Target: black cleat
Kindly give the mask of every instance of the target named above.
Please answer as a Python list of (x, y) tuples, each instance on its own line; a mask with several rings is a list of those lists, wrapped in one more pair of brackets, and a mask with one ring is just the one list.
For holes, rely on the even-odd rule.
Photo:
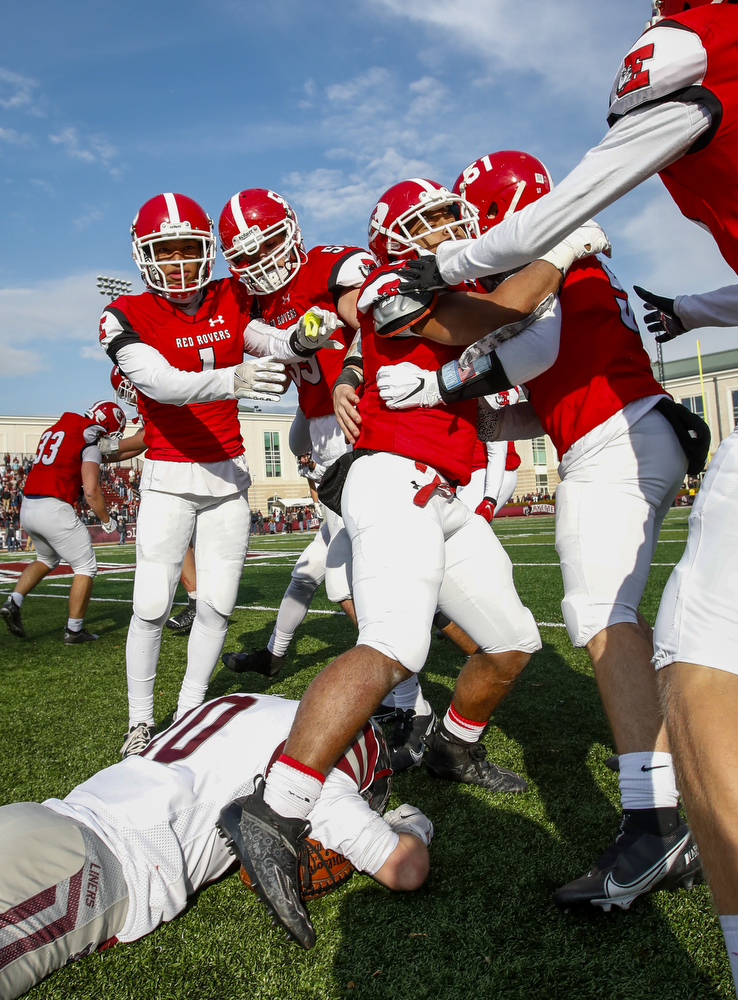
[(620, 768), (618, 755), (611, 755), (606, 758), (604, 762), (606, 767), (615, 772), (619, 773)]
[(120, 750), (120, 754), (124, 759), (133, 755), (139, 755), (147, 748), (153, 737), (156, 729), (144, 722), (131, 725)]
[(392, 772), (397, 773), (420, 766), (429, 737), (436, 731), (439, 722), (432, 708), (429, 715), (418, 716), (415, 711), (411, 710), (397, 710), (395, 726), (388, 742)]
[(381, 725), (393, 722), (399, 711), (392, 705), (381, 703), (371, 717), (376, 724)]
[(99, 636), (86, 630), (83, 626), (80, 630), (73, 630), (65, 627), (63, 639), (64, 644), (69, 645), (89, 642), (98, 640)]
[(196, 616), (196, 609), (188, 606), (177, 614), (172, 616), (166, 620), (165, 625), (169, 630), (178, 635), (188, 636), (189, 635)]
[(259, 895), (274, 923), (279, 922), (287, 930), (288, 940), (294, 939), (307, 950), (315, 945), (315, 932), (307, 910), (300, 896), (299, 862), (302, 842), (310, 831), (310, 822), (297, 818), (286, 818), (277, 814), (263, 801), (264, 785), (263, 776), (256, 776), (254, 791), (251, 795), (235, 800), (222, 809), (216, 824), (229, 849), (245, 868), (249, 876), (252, 887)]
[(21, 609), (9, 596), (0, 609), (0, 614), (5, 621), (8, 628), (13, 635), (23, 638), (27, 636), (22, 623), (21, 614)]
[(487, 760), (487, 748), (481, 741), (469, 744), (451, 735), (441, 726), (436, 733), (429, 738), (427, 743), (426, 766), (430, 774), (436, 777), (482, 787), (494, 792), (524, 792), (527, 788), (527, 783), (523, 777), (512, 771), (501, 767)]
[(652, 891), (665, 889), (690, 888), (701, 873), (699, 851), (686, 824), (680, 820), (676, 829), (666, 835), (654, 834), (643, 830), (627, 814), (622, 817), (618, 835), (614, 843), (600, 856), (587, 874), (558, 889), (554, 895), (554, 902), (563, 909), (586, 904), (600, 907), (608, 913), (614, 905), (626, 911), (637, 897)]
[(273, 678), (278, 674), (285, 660), (285, 656), (278, 656), (270, 652), (267, 647), (250, 653), (224, 653), (221, 658), (224, 665), (235, 673), (256, 672), (268, 678)]

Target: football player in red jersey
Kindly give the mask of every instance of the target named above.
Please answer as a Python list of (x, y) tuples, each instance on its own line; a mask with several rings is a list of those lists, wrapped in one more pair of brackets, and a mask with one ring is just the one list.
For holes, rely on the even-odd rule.
[[(573, 264), (559, 294), (562, 321), (558, 355), (545, 371), (525, 380), (530, 402), (494, 412), (496, 437), (550, 435), (561, 459), (556, 509), (556, 541), (564, 583), (563, 615), (572, 643), (588, 650), (619, 754), (621, 796), (624, 816), (617, 842), (598, 860), (588, 874), (557, 891), (555, 899), (562, 908), (583, 903), (628, 908), (636, 896), (656, 888), (691, 883), (700, 867), (696, 856), (685, 868), (679, 860), (694, 848), (689, 830), (679, 819), (677, 790), (651, 662), (653, 650), (652, 629), (638, 612), (660, 526), (686, 474), (688, 460), (677, 434), (687, 435), (691, 422), (702, 423), (669, 398), (654, 377), (624, 290), (605, 266), (592, 257)], [(475, 161), (462, 172), (454, 188), (478, 209), (482, 233), (546, 194), (551, 179), (544, 165), (530, 154), (503, 150)], [(404, 386), (411, 377), (433, 380), (429, 373), (405, 370), (395, 377), (391, 369), (381, 373), (384, 397), (391, 406), (401, 405)], [(446, 391), (446, 400), (505, 388), (499, 380), (491, 385), (482, 376), (474, 390)], [(526, 433), (519, 428), (527, 410), (531, 423)], [(501, 433), (508, 417), (514, 430)], [(480, 344), (467, 353), (480, 358)], [(462, 355), (459, 365), (464, 370), (470, 359)], [(647, 879), (644, 874), (652, 869), (660, 874)], [(624, 870), (639, 876), (625, 879)], [(475, 381), (467, 375), (466, 388)]]
[[(217, 827), (229, 838), (238, 838), (239, 798), (251, 790), (257, 775), (265, 773), (287, 735), (298, 703), (268, 696), (236, 693), (209, 701), (157, 736), (141, 757), (107, 767), (73, 789), (65, 798), (0, 806), (0, 997), (14, 1000), (54, 970), (119, 942), (134, 942), (180, 914), (196, 891), (232, 869), (234, 860)], [(419, 809), (406, 803), (386, 812), (392, 777), (382, 733), (368, 724), (351, 742), (326, 781), (326, 792), (311, 815), (314, 842), (307, 847), (334, 851), (390, 889), (406, 891), (418, 888), (427, 876), (433, 825)]]
[[(449, 241), (438, 249), (439, 274), (450, 283), (495, 272), (505, 272), (536, 257), (580, 221), (590, 217), (657, 172), (682, 213), (711, 232), (725, 260), (738, 272), (738, 201), (735, 196), (735, 178), (738, 171), (738, 78), (734, 69), (738, 33), (738, 4), (731, 0), (653, 0), (651, 23), (625, 56), (611, 89), (608, 122), (611, 131), (545, 199), (487, 233), (482, 239), (463, 248)], [(702, 656), (694, 646), (682, 645), (659, 629), (655, 641), (659, 688), (664, 692), (667, 728), (674, 751), (684, 803), (698, 841), (723, 927), (734, 973), (738, 980), (738, 801), (724, 792), (735, 769), (734, 750), (738, 737), (734, 708), (738, 701), (738, 682), (731, 674), (738, 652), (732, 637), (730, 651), (709, 649), (715, 634), (734, 635), (736, 621), (734, 587), (726, 613), (717, 612), (715, 582), (722, 579), (719, 562), (713, 564), (709, 554), (705, 556), (705, 572), (680, 567), (674, 581), (683, 574), (710, 582), (706, 594), (710, 613), (705, 619), (688, 609), (680, 633), (692, 632), (704, 640)], [(738, 522), (734, 512), (702, 523), (702, 517), (718, 505), (705, 494), (693, 520), (694, 530), (719, 536), (713, 546), (725, 561), (733, 557), (733, 535), (724, 527)], [(738, 448), (738, 439), (731, 436), (724, 443), (720, 467), (706, 484), (726, 510), (735, 494), (728, 454)], [(738, 290), (720, 295), (700, 315), (717, 313), (732, 326), (738, 322)], [(665, 592), (669, 607), (661, 621), (676, 622), (674, 587)], [(728, 725), (714, 725), (715, 713), (731, 705)], [(672, 312), (665, 310), (672, 333), (680, 331)], [(647, 302), (659, 306), (651, 293), (643, 292)]]
[[(289, 330), (300, 316), (315, 308), (336, 324), (331, 344), (304, 360), (291, 363), (287, 369), (297, 388), (300, 409), (308, 421), (313, 460), (321, 467), (328, 467), (349, 449), (333, 413), (332, 390), (344, 362), (346, 350), (359, 324), (356, 309), (357, 294), (375, 260), (364, 248), (340, 245), (319, 245), (306, 252), (296, 215), (290, 205), (276, 192), (255, 187), (237, 192), (224, 206), (219, 222), (221, 248), (232, 272), (255, 297), (251, 315), (280, 330)], [(326, 508), (325, 516), (330, 538), (325, 575), (326, 594), (355, 621), (349, 572), (350, 546), (340, 517)], [(273, 634), (268, 647), (249, 654), (225, 654), (232, 668), (277, 670), (293, 632), (284, 630), (281, 641)], [(301, 603), (306, 613), (311, 596), (310, 583), (320, 584), (321, 560), (309, 562), (316, 571), (306, 580), (304, 564), (300, 568), (301, 591), (292, 594), (289, 601)]]
[(141, 207), (132, 225), (133, 255), (148, 291), (142, 295), (118, 297), (105, 308), (100, 323), (100, 345), (136, 387), (147, 449), (141, 482), (141, 503), (137, 526), (134, 607), (126, 648), (129, 701), (129, 728), (122, 754), (142, 752), (153, 731), (153, 689), (163, 624), (168, 616), (185, 553), (195, 527), (198, 580), (197, 614), (188, 643), (188, 663), (179, 698), (177, 715), (201, 703), (222, 647), (246, 555), (250, 517), (246, 491), (251, 483), (237, 416), (238, 398), (277, 400), (284, 388), (283, 366), (268, 358), (244, 361), (244, 352), (293, 360), (310, 354), (314, 347), (300, 346), (303, 329), (298, 321), (287, 336), (263, 324), (248, 324), (253, 298), (236, 278), (211, 280), (216, 248), (212, 221), (197, 203), (181, 194), (165, 193), (152, 198)]
[[(521, 777), (488, 761), (481, 735), (491, 714), (540, 643), (535, 622), (514, 591), (510, 564), (486, 523), (454, 497), (452, 481), (468, 482), (476, 433), (476, 404), (460, 403), (445, 410), (388, 411), (379, 397), (375, 374), (382, 361), (404, 358), (444, 360), (457, 353), (453, 341), (466, 343), (471, 331), (491, 329), (526, 318), (558, 288), (562, 276), (557, 264), (540, 260), (511, 279), (504, 288), (484, 297), (462, 292), (444, 297), (460, 299), (467, 332), (454, 335), (442, 321), (449, 308), (434, 295), (394, 295), (399, 285), (397, 268), (381, 268), (370, 275), (359, 296), (365, 378), (358, 448), (333, 465), (334, 478), (348, 467), (340, 507), (352, 543), (354, 597), (360, 631), (358, 644), (326, 667), (305, 692), (284, 750), (262, 787), (243, 801), (239, 847), (259, 885), (258, 892), (268, 907), (304, 947), (312, 947), (315, 932), (299, 899), (294, 853), (309, 828), (307, 817), (333, 761), (390, 690), (424, 666), (435, 608), (440, 607), (480, 645), (460, 673), (450, 707), (426, 760), (434, 775), (495, 790), (521, 791), (527, 786)], [(439, 238), (469, 230), (470, 216), (462, 218), (462, 199), (433, 182), (416, 178), (391, 188), (372, 214), (371, 237), (382, 226), (403, 256), (432, 250)], [(331, 484), (324, 479), (321, 500), (329, 500)], [(564, 261), (564, 248), (557, 248), (556, 260)], [(589, 227), (591, 249), (596, 229)], [(494, 578), (494, 591), (484, 583)], [(569, 264), (579, 252), (571, 249)]]
[(37, 557), (21, 574), (12, 593), (0, 610), (7, 626), (14, 635), (25, 637), (20, 610), (25, 596), (64, 559), (72, 568), (74, 575), (69, 595), (69, 616), (63, 638), (65, 645), (97, 640), (98, 636), (84, 629), (83, 620), (90, 598), (97, 565), (89, 533), (77, 516), (74, 508), (81, 486), (88, 505), (100, 520), (104, 531), (111, 533), (118, 527), (108, 512), (98, 483), (102, 456), (99, 446), (103, 440), (120, 438), (126, 424), (126, 417), (121, 408), (111, 402), (99, 401), (82, 415), (68, 412), (42, 434), (33, 465), (26, 479), (21, 514), (21, 523), (34, 543)]

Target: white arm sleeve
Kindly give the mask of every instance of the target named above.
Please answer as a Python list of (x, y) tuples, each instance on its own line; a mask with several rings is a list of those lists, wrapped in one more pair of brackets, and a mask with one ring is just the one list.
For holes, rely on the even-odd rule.
[(682, 155), (711, 124), (711, 114), (702, 104), (671, 101), (633, 110), (619, 119), (599, 144), (588, 152), (578, 166), (549, 194), (492, 228), (477, 240), (444, 242), (438, 248), (436, 257), (442, 277), (450, 285), (521, 266), (543, 255), (585, 221)]
[(180, 405), (234, 398), (234, 367), (222, 368), (199, 372), (187, 372), (174, 367), (154, 348), (141, 342), (123, 345), (117, 352), (117, 364), (137, 388), (149, 397), (161, 403)]
[(499, 496), (505, 471), (508, 446), (504, 440), (494, 442), (486, 442), (485, 446), (487, 454), (487, 465), (485, 473), (485, 483), (484, 496), (492, 499), (496, 502)]
[(272, 356), (279, 361), (297, 361), (306, 359), (294, 354), (290, 346), (290, 336), (294, 329), (294, 324), (285, 330), (281, 330), (259, 319), (251, 319), (244, 331), (244, 342), (245, 352), (253, 356), (259, 357)]
[(321, 795), (309, 817), (312, 829), (310, 836), (319, 841), (323, 846), (342, 854), (350, 860), (358, 870), (372, 875), (378, 871), (387, 860), (399, 842), (399, 837), (379, 814), (373, 811), (365, 800), (359, 795), (356, 784), (349, 776), (335, 768), (327, 776)]
[(81, 455), (82, 462), (92, 462), (98, 465), (101, 465), (103, 460), (101, 452), (97, 444), (89, 445), (84, 448)]
[(538, 320), (525, 329), (517, 336), (501, 344), (496, 350), (497, 355), (510, 382), (515, 385), (523, 384), (550, 368), (556, 360), (559, 350), (561, 323), (561, 308), (558, 298), (555, 298), (550, 309), (545, 312)]
[(738, 326), (738, 285), (730, 285), (702, 294), (676, 296), (674, 300), (675, 312), (687, 330), (703, 327), (725, 327)]

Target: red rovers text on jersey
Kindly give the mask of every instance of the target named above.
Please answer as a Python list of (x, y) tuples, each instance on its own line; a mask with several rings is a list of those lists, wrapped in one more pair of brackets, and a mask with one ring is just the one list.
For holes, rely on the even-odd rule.
[(25, 482), (24, 495), (28, 497), (48, 496), (58, 498), (72, 505), (76, 503), (82, 483), (81, 475), (82, 455), (85, 449), (94, 444), (103, 431), (92, 419), (67, 411), (56, 423), (42, 434), (32, 468)]
[[(254, 297), (254, 314), (279, 329), (287, 329), (312, 307), (316, 306), (335, 312), (340, 295), (351, 287), (360, 287), (375, 262), (369, 252), (357, 247), (333, 246), (318, 246), (311, 249), (293, 281), (271, 295)], [(343, 350), (323, 349), (310, 358), (286, 366), (297, 388), (300, 408), (308, 419), (333, 413), (332, 388), (341, 371), (346, 349), (353, 338), (354, 332), (349, 326), (336, 330), (332, 339), (345, 345)]]
[[(211, 282), (206, 288), (202, 303), (192, 316), (160, 296), (149, 293), (117, 298), (103, 312), (100, 329), (100, 341), (113, 362), (117, 364), (117, 351), (123, 346), (140, 342), (155, 348), (173, 367), (185, 371), (201, 371), (234, 366), (242, 363), (244, 352), (244, 331), (251, 309), (251, 296), (235, 277)], [(175, 462), (217, 462), (240, 455), (244, 450), (237, 414), (236, 399), (178, 406), (160, 403), (138, 392), (138, 404), (144, 423), (148, 459)]]

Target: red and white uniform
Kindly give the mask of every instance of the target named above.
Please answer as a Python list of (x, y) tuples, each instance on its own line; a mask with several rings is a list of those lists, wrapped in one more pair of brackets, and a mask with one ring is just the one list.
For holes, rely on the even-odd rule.
[[(269, 295), (255, 297), (254, 308), (265, 322), (281, 330), (289, 330), (313, 305), (336, 313), (339, 298), (344, 292), (361, 286), (375, 263), (371, 253), (359, 247), (332, 245), (311, 248), (294, 278), (282, 289)], [(338, 329), (331, 339), (344, 345), (342, 351), (328, 348), (319, 351), (311, 358), (292, 362), (287, 368), (297, 389), (300, 408), (308, 421), (313, 461), (326, 468), (350, 449), (334, 415), (332, 396), (333, 385), (341, 370), (346, 351), (354, 336), (354, 330), (347, 325)], [(350, 546), (340, 518), (327, 508), (324, 512), (331, 538), (331, 556), (324, 568), (326, 589), (329, 599), (335, 602), (342, 601), (351, 596)]]
[[(104, 940), (134, 941), (184, 910), (188, 897), (233, 866), (234, 859), (215, 830), (220, 811), (233, 799), (251, 793), (254, 776), (265, 773), (282, 748), (297, 710), (297, 702), (266, 696), (237, 693), (209, 701), (156, 737), (144, 754), (106, 768), (75, 788), (65, 799), (0, 807), (0, 898), (4, 915), (14, 915), (0, 926), (0, 992), (7, 998), (19, 996), (51, 971), (98, 948)], [(371, 726), (367, 725), (328, 775), (323, 793), (310, 816), (312, 838), (349, 858), (357, 869), (371, 874), (379, 870), (399, 842), (398, 835), (361, 795), (381, 773), (379, 746)]]
[(188, 644), (188, 666), (179, 700), (183, 710), (204, 699), (207, 683), (221, 651), (229, 615), (233, 609), (247, 551), (250, 521), (247, 491), (251, 481), (242, 443), (233, 388), (235, 368), (247, 353), (293, 358), (284, 335), (262, 324), (249, 324), (252, 298), (235, 277), (210, 282), (191, 304), (181, 306), (154, 292), (117, 298), (104, 310), (100, 325), (100, 345), (137, 388), (147, 447), (141, 481), (141, 501), (136, 536), (137, 560), (133, 599), (134, 613), (126, 642), (130, 724), (153, 721), (153, 688), (162, 627), (170, 610), (187, 547), (195, 529), (198, 611)]
[(430, 641), (432, 620), (438, 607), (488, 652), (519, 650), (533, 653), (541, 645), (531, 612), (521, 604), (513, 584), (511, 563), (489, 526), (458, 500), (447, 481), (469, 482), (476, 437), (476, 402), (464, 402), (440, 409), (391, 411), (380, 397), (375, 380), (379, 366), (409, 360), (423, 367), (437, 367), (459, 352), (416, 336), (380, 337), (375, 332), (372, 305), (361, 318), (365, 390), (359, 407), (363, 422), (356, 447), (378, 452), (357, 459), (349, 471), (343, 493), (342, 514), (352, 543), (354, 600), (359, 626), (358, 644), (369, 645), (417, 673), (424, 665)]
[(26, 480), (21, 515), (21, 524), (33, 540), (38, 560), (54, 569), (63, 558), (72, 568), (74, 573), (94, 577), (97, 572), (97, 565), (88, 530), (78, 519), (74, 507), (82, 485), (81, 467), (83, 462), (93, 462), (99, 466), (103, 460), (97, 442), (105, 430), (92, 419), (72, 412), (65, 412), (59, 420), (42, 434), (32, 468)]

